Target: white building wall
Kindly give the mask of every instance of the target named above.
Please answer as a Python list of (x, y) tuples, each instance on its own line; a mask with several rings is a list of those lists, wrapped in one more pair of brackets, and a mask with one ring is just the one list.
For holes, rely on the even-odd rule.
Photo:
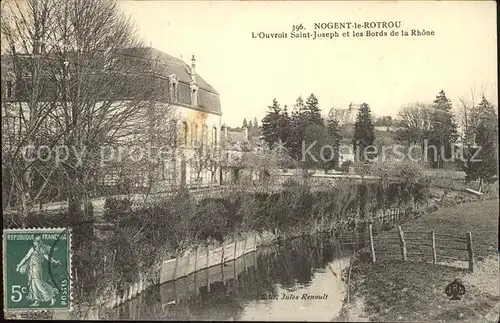
[(191, 166), (196, 159), (195, 147), (199, 147), (202, 141), (211, 147), (220, 147), (221, 137), (220, 135), (222, 123), (220, 114), (208, 112), (186, 105), (173, 105), (169, 104), (168, 108), (172, 114), (172, 117), (177, 119), (177, 144), (174, 157), (166, 168), (173, 173), (173, 176), (164, 176), (155, 190), (166, 190), (174, 186), (185, 185), (191, 187), (199, 185), (201, 187), (219, 184), (219, 169), (214, 173), (214, 182), (211, 183), (212, 173), (207, 169), (203, 169), (200, 175), (200, 184), (196, 183), (197, 175), (196, 167)]

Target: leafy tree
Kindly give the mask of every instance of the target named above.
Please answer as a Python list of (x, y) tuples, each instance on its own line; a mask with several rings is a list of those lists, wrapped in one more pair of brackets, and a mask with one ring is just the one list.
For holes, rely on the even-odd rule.
[(383, 117), (376, 118), (375, 125), (376, 126), (384, 126), (389, 127), (393, 125), (393, 121), (391, 116), (381, 116)]
[(262, 133), (264, 140), (268, 145), (271, 149), (281, 138), (282, 132), (281, 128), (282, 122), (282, 112), (279, 104), (277, 100), (273, 98), (273, 102), (271, 106), (268, 106), (268, 111), (265, 116), (262, 120)]
[(255, 123), (249, 122), (249, 125), (252, 124), (251, 128), (250, 125), (248, 131), (249, 138), (259, 137), (261, 135), (260, 128)]
[(287, 148), (289, 149), (291, 157), (299, 161), (301, 153), (301, 143), (303, 136), (303, 132), (305, 128), (306, 122), (300, 117), (304, 111), (305, 107), (304, 102), (300, 95), (296, 100), (291, 115), (291, 130), (288, 137)]
[(332, 142), (334, 149), (334, 154), (335, 152), (334, 158), (332, 161), (332, 167), (336, 169), (339, 165), (339, 158), (340, 146), (342, 139), (340, 126), (338, 121), (334, 119), (330, 118), (329, 118), (327, 122), (327, 131), (329, 136), (332, 141)]
[(466, 159), (462, 166), (466, 174), (466, 180), (470, 181), (479, 179), (479, 190), (481, 190), (483, 182), (490, 182), (495, 175), (498, 175), (498, 134), (497, 115), (492, 104), (483, 96), (482, 100), (477, 107), (472, 109), (470, 129), (473, 132), (474, 140), (477, 146), (470, 146), (464, 149), (464, 155)]
[(433, 103), (433, 113), (431, 119), (431, 128), (429, 142), (429, 149), (432, 150), (436, 147), (437, 156), (434, 155), (434, 151), (432, 151), (427, 155), (431, 156), (435, 156), (431, 162), (431, 165), (439, 168), (443, 161), (443, 157), (447, 159), (451, 157), (454, 144), (458, 137), (457, 128), (452, 111), (452, 105), (450, 101), (446, 96), (445, 92), (442, 89), (437, 96)]
[(323, 125), (324, 122), (322, 117), (320, 108), (318, 106), (318, 100), (314, 94), (310, 94), (310, 96), (306, 99), (305, 106), (302, 112), (298, 111), (301, 113), (301, 117), (305, 119), (308, 124), (312, 124)]
[(316, 169), (320, 168), (326, 170), (333, 168), (333, 161), (335, 158), (335, 150), (332, 145), (332, 141), (325, 126), (316, 124), (311, 124), (306, 126), (304, 130), (303, 141), (301, 144), (301, 161), (304, 167), (310, 169)]
[(471, 129), (470, 130), (474, 135), (477, 131), (477, 130), (481, 123), (485, 123), (489, 126), (496, 126), (496, 118), (497, 118), (495, 109), (491, 103), (483, 96), (481, 102), (477, 106), (471, 109), (470, 118), (470, 125)]
[[(370, 108), (367, 103), (363, 103), (360, 107), (355, 124), (354, 136), (353, 143), (353, 147), (355, 152), (359, 151), (359, 156), (360, 160), (364, 160), (365, 156), (364, 152), (367, 147), (373, 145), (375, 139), (374, 130)], [(366, 155), (368, 155), (369, 151), (366, 151)]]
[(302, 159), (302, 143), (304, 140), (306, 128), (311, 125), (316, 125), (324, 127), (324, 122), (321, 115), (321, 111), (318, 106), (318, 100), (313, 93), (306, 99), (306, 103), (301, 96), (298, 97), (294, 106), (290, 119), (291, 125), (289, 134), (287, 147), (289, 148), (291, 156), (298, 160)]
[(416, 102), (412, 104), (404, 106), (399, 110), (398, 115), (399, 119), (398, 122), (402, 129), (397, 131), (397, 135), (396, 136), (398, 140), (407, 142), (408, 145), (415, 144), (419, 144), (423, 146), (424, 139), (427, 139), (430, 135), (432, 125), (433, 107), (423, 103)]
[(287, 106), (285, 105), (281, 113), (280, 124), (280, 139), (281, 137), (283, 143), (285, 143), (289, 142), (290, 138), (290, 133), (292, 129), (292, 125), (291, 118), (288, 112)]

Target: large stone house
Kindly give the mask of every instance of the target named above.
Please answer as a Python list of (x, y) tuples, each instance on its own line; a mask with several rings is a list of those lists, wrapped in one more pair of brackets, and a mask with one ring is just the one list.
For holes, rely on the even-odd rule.
[(360, 105), (351, 103), (347, 109), (338, 109), (332, 108), (329, 113), (329, 118), (332, 118), (338, 121), (340, 126), (341, 125), (351, 125), (355, 123), (358, 111), (359, 111)]
[[(126, 68), (126, 72), (107, 71), (105, 66), (99, 69), (95, 80), (108, 77), (108, 82), (102, 82), (105, 86), (94, 99), (98, 102), (108, 100), (107, 95), (113, 95), (112, 102), (124, 105), (133, 99), (141, 101), (140, 107), (155, 117), (149, 119), (155, 126), (140, 124), (134, 125), (135, 120), (129, 120), (123, 125), (140, 127), (144, 127), (144, 135), (150, 130), (169, 133), (168, 137), (149, 133), (145, 138), (156, 138), (153, 146), (168, 147), (170, 154), (168, 158), (164, 158), (152, 174), (145, 171), (148, 167), (139, 163), (134, 164), (135, 169), (129, 165), (116, 164), (100, 169), (95, 180), (98, 186), (112, 187), (126, 182), (128, 186), (137, 188), (154, 187), (155, 191), (166, 190), (173, 185), (197, 186), (219, 181), (220, 176), (213, 176), (214, 170), (210, 171), (195, 161), (197, 153), (202, 150), (218, 151), (220, 147), (221, 121), (222, 114), (219, 93), (196, 72), (196, 62), (193, 54), (190, 64), (180, 59), (150, 47), (124, 49), (115, 55), (117, 60)], [(2, 122), (7, 122), (14, 127), (19, 124), (18, 112), (24, 110), (18, 108), (26, 105), (25, 97), (22, 93), (21, 78), (8, 70), (13, 70), (12, 58), (7, 55), (2, 55)], [(61, 96), (47, 94), (47, 101)], [(143, 95), (139, 99), (130, 97), (132, 93)], [(123, 140), (123, 144), (127, 145), (127, 140)], [(69, 62), (74, 58), (70, 56)]]
[(252, 135), (246, 127), (239, 129), (231, 129), (223, 124), (221, 135), (221, 150), (220, 177), (220, 183), (224, 184), (250, 182), (257, 182), (260, 177), (260, 170), (256, 170), (251, 160), (258, 160), (260, 155), (264, 150), (265, 144), (260, 135)]

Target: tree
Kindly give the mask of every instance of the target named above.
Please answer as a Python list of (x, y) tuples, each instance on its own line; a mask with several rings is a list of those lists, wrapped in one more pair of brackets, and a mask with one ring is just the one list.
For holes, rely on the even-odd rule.
[(265, 116), (262, 120), (262, 133), (265, 141), (268, 145), (271, 148), (283, 138), (281, 138), (282, 132), (281, 128), (282, 124), (282, 112), (278, 102), (275, 98), (271, 106), (268, 106), (268, 111)]
[(205, 169), (209, 172), (210, 172), (210, 184), (212, 187), (213, 183), (217, 182), (216, 175), (220, 165), (221, 161), (221, 151), (215, 146), (210, 145), (206, 147), (205, 155), (207, 156), (205, 165)]
[(290, 153), (291, 157), (299, 161), (301, 157), (301, 151), (302, 141), (304, 134), (304, 130), (307, 124), (306, 120), (302, 118), (305, 108), (304, 101), (300, 95), (296, 100), (291, 114), (290, 121), (291, 126), (290, 131), (288, 138), (287, 147)]
[(312, 125), (324, 126), (324, 121), (321, 115), (321, 111), (318, 106), (318, 100), (313, 93), (307, 98), (305, 104), (301, 96), (298, 97), (294, 106), (290, 120), (290, 131), (288, 135), (287, 147), (289, 148), (291, 156), (297, 160), (302, 160), (302, 147), (305, 136), (306, 128)]
[(254, 128), (258, 128), (259, 127), (258, 123), (257, 118), (254, 117), (253, 126)]
[(340, 145), (342, 140), (341, 131), (338, 120), (329, 117), (327, 121), (327, 129), (329, 137), (331, 138), (334, 149), (334, 158), (332, 161), (332, 167), (335, 169), (339, 167), (339, 161)]
[(190, 166), (196, 175), (196, 179), (195, 177), (197, 187), (199, 187), (201, 183), (202, 179), (202, 172), (208, 168), (211, 170), (212, 163), (211, 163), (214, 156), (211, 155), (211, 150), (205, 145), (199, 143), (194, 146), (193, 150), (193, 154), (189, 161)]
[(433, 112), (432, 106), (420, 102), (416, 102), (402, 107), (398, 112), (399, 124), (403, 129), (397, 131), (397, 138), (401, 141), (406, 141), (409, 145), (418, 144), (423, 146), (424, 140), (430, 136)]
[(306, 119), (307, 124), (313, 124), (322, 125), (324, 122), (322, 117), (320, 108), (318, 106), (318, 100), (314, 94), (310, 94), (310, 95), (306, 100), (305, 105), (303, 111), (300, 112), (302, 118)]
[(302, 156), (301, 160), (305, 168), (310, 169), (322, 169), (326, 171), (333, 168), (336, 156), (335, 152), (335, 148), (332, 144), (333, 141), (324, 125), (310, 124), (305, 127), (301, 150)]
[(475, 99), (472, 91), (472, 104), (468, 103), (462, 98), (459, 99), (459, 107), (457, 113), (457, 120), (461, 126), (460, 140), (462, 144), (467, 146), (472, 144), (474, 139), (472, 128), (471, 116), (475, 107)]
[[(452, 111), (452, 106), (450, 101), (446, 96), (445, 92), (442, 89), (437, 96), (433, 103), (433, 111), (431, 121), (431, 128), (429, 142), (429, 149), (436, 149), (437, 153), (431, 163), (434, 166), (440, 167), (445, 159), (449, 159), (453, 152), (453, 145), (458, 137), (457, 128)], [(432, 155), (434, 151), (428, 155)]]
[(49, 29), (54, 23), (52, 18), (54, 10), (52, 1), (26, 1), (26, 7), (22, 7), (18, 2), (2, 3), (1, 31), (2, 35), (2, 52), (6, 52), (2, 59), (2, 81), (6, 80), (8, 89), (3, 93), (2, 100), (2, 180), (4, 189), (8, 187), (9, 193), (5, 194), (6, 203), (3, 205), (19, 204), (21, 213), (22, 226), (26, 225), (25, 220), (35, 202), (46, 188), (50, 178), (57, 167), (53, 164), (46, 167), (49, 171), (45, 174), (43, 183), (38, 187), (33, 187), (34, 179), (41, 171), (36, 168), (33, 159), (35, 155), (33, 149), (25, 149), (25, 147), (33, 147), (37, 144), (44, 144), (50, 147), (55, 145), (55, 140), (61, 133), (50, 138), (45, 138), (41, 143), (39, 134), (43, 132), (48, 133), (46, 122), (53, 108), (53, 103), (44, 96), (48, 89), (48, 85), (41, 81), (47, 63), (40, 59), (40, 55), (46, 52), (45, 42), (50, 36)]
[(464, 150), (464, 154), (466, 158), (463, 164), (463, 169), (466, 173), (466, 180), (469, 181), (479, 179), (479, 192), (484, 182), (490, 182), (493, 177), (498, 176), (498, 132), (497, 115), (492, 104), (483, 96), (479, 105), (471, 110), (469, 126), (474, 138), (475, 145), (469, 145)]
[[(370, 108), (367, 103), (363, 103), (360, 107), (355, 124), (354, 136), (353, 143), (353, 148), (355, 152), (359, 152), (360, 155), (358, 156), (361, 161), (364, 161), (366, 157), (368, 157), (369, 152), (366, 148), (373, 145), (375, 139), (374, 130)], [(365, 151), (366, 149), (366, 156), (365, 155)]]
[(393, 122), (392, 117), (390, 116), (381, 116), (383, 117), (376, 118), (375, 125), (376, 126), (383, 126), (388, 127), (392, 126)]
[(243, 121), (242, 126), (243, 128), (247, 128), (248, 130), (249, 126), (249, 125), (246, 118), (244, 118)]
[(280, 119), (280, 137), (283, 143), (286, 143), (290, 141), (290, 133), (292, 130), (292, 123), (290, 115), (289, 115), (287, 106), (286, 104), (281, 112)]
[[(100, 154), (103, 147), (121, 147), (125, 144), (141, 144), (151, 139), (152, 133), (151, 117), (159, 107), (158, 101), (167, 86), (166, 81), (154, 76), (156, 60), (147, 60), (152, 55), (137, 39), (131, 21), (120, 12), (115, 1), (109, 0), (70, 1), (56, 0), (29, 1), (26, 11), (14, 2), (8, 4), (9, 19), (2, 19), (2, 32), (8, 44), (7, 54), (15, 63), (15, 67), (23, 77), (19, 83), (32, 84), (21, 89), (24, 94), (16, 98), (16, 106), (31, 106), (30, 120), (39, 119), (38, 123), (30, 122), (28, 143), (41, 127), (49, 128), (54, 145), (69, 147), (68, 155), (64, 162), (59, 164), (56, 172), (50, 173), (51, 165), (45, 164), (46, 172), (41, 175), (64, 192), (69, 202), (69, 217), (76, 223), (80, 222), (82, 205), (87, 206), (98, 171), (103, 169)], [(29, 196), (30, 188), (22, 187), (23, 194)], [(151, 165), (144, 165), (146, 173), (151, 170)], [(42, 101), (47, 110), (41, 108)], [(84, 152), (84, 159), (79, 153)], [(168, 107), (162, 106), (165, 111)]]
[(477, 132), (478, 127), (482, 124), (488, 125), (488, 127), (496, 125), (496, 119), (497, 115), (494, 107), (483, 95), (480, 103), (476, 106), (473, 105), (469, 113), (469, 124), (470, 130), (473, 134)]
[(249, 123), (248, 134), (249, 138), (259, 137), (261, 133), (260, 134), (260, 129), (257, 122), (256, 121), (254, 122), (250, 121)]

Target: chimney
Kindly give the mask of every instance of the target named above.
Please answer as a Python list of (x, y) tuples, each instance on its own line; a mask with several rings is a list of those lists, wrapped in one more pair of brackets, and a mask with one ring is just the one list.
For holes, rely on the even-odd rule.
[(196, 61), (194, 55), (192, 55), (191, 71), (190, 72), (191, 80), (190, 84), (191, 96), (191, 105), (196, 106), (198, 106), (198, 92), (197, 94), (198, 87), (196, 81), (196, 76), (195, 63)]
[(245, 140), (248, 140), (248, 129), (247, 127), (243, 127), (244, 135)]
[(196, 82), (196, 60), (194, 54), (192, 55), (191, 64), (191, 77), (192, 81)]
[(222, 125), (223, 133), (223, 138), (226, 142), (228, 139), (227, 127), (226, 125)]

